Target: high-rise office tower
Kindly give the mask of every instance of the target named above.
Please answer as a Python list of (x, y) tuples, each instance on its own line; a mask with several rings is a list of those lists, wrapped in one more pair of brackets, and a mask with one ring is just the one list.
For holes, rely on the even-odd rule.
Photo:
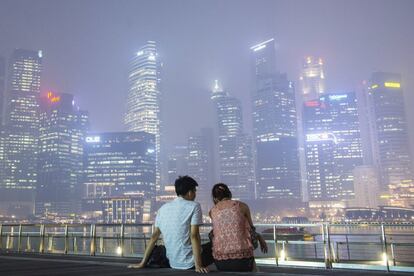
[(188, 175), (192, 177), (197, 181), (199, 185), (197, 188), (197, 199), (201, 204), (204, 211), (209, 210), (208, 208), (212, 207), (211, 190), (215, 180), (215, 172), (214, 139), (213, 130), (209, 128), (202, 128), (199, 133), (192, 135), (188, 137)]
[(155, 135), (157, 172), (157, 187), (159, 188), (160, 183), (162, 163), (161, 164), (162, 130), (162, 121), (161, 114), (162, 110), (161, 106), (162, 96), (160, 85), (161, 79), (160, 73), (162, 64), (158, 52), (156, 42), (152, 41), (148, 41), (145, 45), (138, 50), (132, 60), (129, 75), (129, 91), (126, 106), (126, 112), (124, 121), (127, 131), (143, 131)]
[(414, 203), (414, 190), (412, 166), (412, 161), (410, 153), (409, 140), (406, 116), (404, 104), (403, 87), (401, 81), (401, 75), (392, 73), (377, 72), (372, 74), (370, 81), (369, 94), (368, 100), (370, 108), (370, 118), (372, 129), (373, 160), (375, 165), (379, 168), (381, 187), (383, 192), (387, 192), (389, 197), (389, 204), (408, 206)]
[(301, 91), (303, 100), (303, 102), (310, 100), (318, 99), (322, 95), (326, 92), (325, 83), (325, 75), (323, 66), (323, 62), (322, 58), (312, 57), (314, 56), (309, 56), (304, 59), (302, 66), (302, 71), (300, 79), (302, 87)]
[(5, 59), (2, 57), (0, 57), (0, 129), (3, 124), (4, 115), (5, 89), (6, 72), (6, 68)]
[(252, 52), (253, 59), (254, 79), (254, 88), (252, 92), (253, 132), (256, 151), (256, 174), (257, 188), (256, 190), (258, 198), (276, 198), (299, 199), (301, 195), (300, 186), (300, 172), (298, 152), (296, 107), (295, 106), (295, 90), (292, 82), (288, 80), (286, 74), (277, 73), (275, 58), (276, 57), (274, 39), (270, 40), (260, 43), (250, 48)]
[(40, 80), (42, 68), (42, 52), (17, 49), (13, 53), (9, 63), (9, 72), (8, 85), (6, 97), (6, 121), (4, 144), (5, 142), (5, 176), (0, 188), (0, 195), (2, 204), (6, 206), (9, 213), (18, 213), (21, 215), (26, 215), (33, 212), (35, 191), (37, 180), (37, 161), (39, 126), (39, 106), (38, 99), (40, 91)]
[[(1, 57), (0, 58), (0, 183), (4, 182), (5, 174), (5, 153), (4, 149), (5, 145), (5, 133), (3, 127), (4, 109), (5, 87), (5, 59)], [(0, 185), (1, 188), (1, 184)]]
[(179, 177), (177, 176), (182, 176), (187, 174), (188, 152), (188, 148), (187, 146), (179, 145), (175, 145), (168, 157), (168, 185), (171, 186), (175, 185), (175, 180)]
[(83, 159), (83, 146), (86, 134), (89, 124), (88, 113), (79, 109), (75, 104), (74, 96), (70, 94), (49, 92), (40, 97), (40, 123), (38, 173), (36, 196), (36, 213), (42, 215), (48, 213), (55, 213), (59, 215), (66, 215), (79, 212), (81, 204), (83, 187), (82, 183)]
[(102, 210), (102, 200), (106, 198), (129, 196), (140, 197), (144, 200), (155, 201), (155, 188), (156, 170), (155, 155), (155, 135), (144, 132), (114, 132), (112, 133), (102, 133), (90, 134), (86, 136), (84, 148), (84, 183), (86, 192), (84, 204), (84, 210), (91, 210), (98, 211)]
[(232, 97), (219, 86), (217, 80), (212, 91), (211, 98), (214, 103), (217, 117), (218, 131), (218, 146), (220, 177), (220, 181), (227, 184), (231, 190), (234, 198), (245, 200), (255, 198), (255, 178), (253, 158), (252, 143), (250, 137), (243, 133), (243, 123), (241, 102), (237, 99)]
[(363, 164), (363, 158), (356, 95), (353, 93), (334, 93), (319, 97), (319, 99), (305, 102), (304, 107), (304, 132), (306, 136), (305, 146), (308, 190), (310, 201), (338, 201), (350, 199), (354, 198), (353, 173), (354, 169)]
[(326, 93), (325, 78), (324, 65), (321, 57), (308, 56), (303, 59), (300, 79), (301, 89), (296, 92), (297, 121), (298, 123), (298, 145), (301, 172), (302, 192), (302, 198), (306, 203), (309, 199), (309, 196), (306, 173), (307, 174), (306, 166), (305, 147), (305, 136), (303, 130), (303, 103), (310, 100), (314, 100)]

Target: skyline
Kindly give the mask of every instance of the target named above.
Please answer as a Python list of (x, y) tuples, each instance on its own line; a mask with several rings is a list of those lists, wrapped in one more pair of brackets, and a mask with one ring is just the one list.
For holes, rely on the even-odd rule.
[[(388, 2), (366, 1), (362, 4), (355, 1), (338, 1), (331, 3), (320, 1), (309, 3), (302, 1), (291, 2), (283, 1), (237, 1), (237, 10), (234, 15), (227, 13), (236, 2), (209, 1), (209, 3), (181, 1), (173, 5), (143, 1), (137, 2), (124, 2), (119, 5), (106, 1), (99, 1), (97, 12), (90, 14), (96, 1), (61, 3), (54, 3), (50, 1), (38, 1), (34, 4), (28, 1), (2, 1), (0, 11), (0, 35), (5, 41), (0, 47), (0, 56), (9, 57), (13, 48), (42, 49), (44, 56), (44, 71), (41, 92), (51, 90), (60, 93), (73, 93), (79, 105), (90, 112), (92, 131), (121, 131), (128, 88), (128, 65), (134, 53), (148, 40), (154, 39), (158, 42), (164, 66), (163, 83), (167, 105), (165, 114), (174, 114), (165, 118), (166, 133), (169, 148), (174, 144), (185, 143), (186, 136), (200, 127), (215, 127), (213, 107), (202, 104), (209, 100), (212, 81), (218, 78), (231, 94), (242, 101), (246, 131), (251, 134), (251, 107), (249, 103), (251, 88), (250, 59), (249, 47), (274, 36), (278, 45), (277, 66), (280, 71), (288, 73), (288, 78), (294, 81), (298, 90), (301, 62), (306, 55), (322, 56), (325, 64), (327, 91), (355, 91), (360, 82), (369, 78), (371, 72), (380, 71), (402, 73), (409, 129), (413, 124), (414, 111), (408, 107), (414, 102), (413, 89), (414, 56), (409, 55), (414, 44), (407, 28), (414, 19), (410, 18), (409, 10), (414, 4), (407, 1), (399, 1), (397, 6)], [(35, 17), (47, 6), (49, 12), (47, 18)], [(139, 24), (150, 20), (153, 16), (162, 19), (153, 24)], [(336, 18), (333, 29), (325, 24), (327, 20)], [(297, 22), (289, 20), (295, 14), (302, 19)], [(413, 147), (413, 130), (410, 128), (411, 149)], [(316, 13), (321, 16), (309, 18), (304, 15)], [(142, 12), (142, 16), (133, 16), (133, 10)], [(112, 103), (111, 112), (107, 113), (107, 103)], [(97, 99), (104, 98), (105, 102), (96, 103)], [(342, 36), (334, 36), (338, 29)], [(19, 14), (19, 10), (32, 11)], [(186, 108), (176, 108), (179, 104)], [(387, 17), (394, 20), (381, 20)]]

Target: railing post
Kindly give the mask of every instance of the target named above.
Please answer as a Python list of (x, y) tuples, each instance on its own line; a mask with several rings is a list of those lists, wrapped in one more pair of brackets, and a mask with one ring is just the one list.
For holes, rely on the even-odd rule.
[(321, 226), (321, 232), (323, 239), (324, 256), (325, 268), (328, 269), (332, 268), (329, 257), (327, 241), (328, 236), (326, 233), (326, 225), (324, 222)]
[(90, 235), (90, 254), (91, 256), (95, 256), (96, 248), (96, 226), (95, 224), (91, 224)]
[(350, 258), (350, 254), (349, 241), (348, 234), (345, 234), (346, 244), (347, 250), (348, 260), (352, 259)]
[(391, 246), (391, 252), (392, 256), (393, 266), (396, 266), (396, 261), (394, 247), (394, 243), (391, 243), (390, 248)]
[(121, 224), (121, 230), (120, 237), (121, 241), (120, 239), (121, 256), (122, 258), (124, 255), (124, 235), (125, 233), (124, 224)]
[(334, 262), (336, 258), (335, 255), (334, 246), (331, 240), (330, 228), (330, 224), (328, 223), (326, 226), (327, 239), (328, 243), (329, 254), (329, 258), (331, 266), (332, 268), (332, 263)]
[(3, 235), (3, 226), (4, 225), (0, 224), (0, 250), (4, 249), (3, 248), (3, 241), (2, 243)]
[(18, 237), (18, 241), (17, 250), (19, 254), (21, 251), (21, 247), (22, 231), (22, 224), (19, 224)]
[(275, 223), (273, 226), (273, 235), (275, 246), (275, 256), (276, 266), (279, 266), (279, 262), (278, 257), (279, 259), (278, 252), (278, 246), (277, 233), (277, 229)]
[(30, 236), (31, 235), (27, 234), (27, 242), (26, 247), (27, 251), (31, 252), (29, 251), (31, 251), (31, 247)]
[(46, 225), (42, 224), (40, 226), (40, 240), (39, 251), (40, 253), (44, 253), (44, 244), (45, 230), (45, 226)]
[(389, 262), (387, 252), (387, 243), (386, 239), (385, 228), (383, 223), (381, 223), (381, 238), (383, 250), (383, 258), (385, 259), (385, 263), (387, 271), (388, 272), (390, 271)]
[(65, 237), (63, 238), (65, 239), (64, 244), (64, 254), (68, 254), (69, 243), (68, 236), (68, 226), (66, 223), (65, 227), (64, 234)]

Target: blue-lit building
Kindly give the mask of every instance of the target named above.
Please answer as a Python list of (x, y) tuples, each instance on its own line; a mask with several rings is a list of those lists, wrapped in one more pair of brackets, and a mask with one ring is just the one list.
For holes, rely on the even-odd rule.
[(83, 208), (86, 211), (93, 211), (102, 212), (103, 199), (127, 196), (140, 197), (144, 200), (154, 201), (156, 190), (155, 184), (156, 178), (156, 168), (155, 135), (144, 132), (112, 132), (108, 133), (98, 133), (86, 135), (84, 149), (84, 180), (85, 198)]
[(414, 205), (414, 188), (412, 166), (412, 157), (410, 153), (408, 129), (404, 103), (403, 89), (403, 85), (401, 81), (401, 75), (392, 73), (377, 72), (372, 75), (369, 84), (368, 93), (369, 115), (371, 125), (373, 162), (379, 168), (381, 187), (383, 193), (387, 194), (388, 202), (386, 203), (392, 205), (407, 206)]
[(82, 186), (83, 156), (83, 147), (85, 136), (89, 126), (89, 117), (87, 112), (79, 109), (75, 103), (74, 96), (70, 94), (49, 92), (40, 98), (40, 117), (39, 140), (38, 165), (38, 174), (36, 194), (36, 214), (43, 215), (52, 213), (65, 216), (79, 212), (81, 204), (83, 185)]
[(220, 177), (220, 181), (227, 184), (231, 190), (234, 198), (245, 200), (255, 199), (255, 176), (253, 159), (252, 142), (251, 138), (243, 132), (243, 123), (241, 102), (237, 99), (231, 96), (220, 87), (217, 81), (210, 97), (214, 103), (217, 117), (218, 133), (218, 150)]
[(4, 155), (3, 178), (0, 184), (0, 209), (3, 209), (8, 214), (26, 216), (33, 213), (34, 209), (34, 199), (37, 180), (37, 160), (39, 128), (39, 104), (38, 99), (40, 92), (40, 83), (42, 68), (42, 51), (37, 51), (16, 49), (13, 53), (9, 62), (9, 67), (8, 84), (5, 102), (5, 125), (3, 142), (4, 144)]
[(356, 94), (352, 92), (350, 93), (334, 93), (319, 97), (319, 99), (305, 102), (304, 107), (303, 119), (305, 139), (305, 150), (307, 173), (307, 182), (310, 201), (339, 201), (354, 198), (353, 173), (354, 168), (363, 164), (363, 157)]
[(300, 200), (301, 196), (300, 166), (299, 164), (297, 130), (297, 122), (295, 102), (295, 91), (293, 83), (287, 79), (286, 74), (279, 73), (276, 69), (276, 56), (274, 39), (269, 40), (250, 47), (253, 58), (254, 84), (254, 88), (252, 92), (253, 138), (255, 144), (256, 156), (256, 197), (260, 199), (273, 198), (296, 199)]

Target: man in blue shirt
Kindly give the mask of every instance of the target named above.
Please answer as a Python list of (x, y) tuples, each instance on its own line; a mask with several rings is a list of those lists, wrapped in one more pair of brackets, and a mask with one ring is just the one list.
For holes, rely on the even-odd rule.
[(195, 268), (196, 272), (207, 273), (208, 269), (202, 265), (201, 250), (201, 240), (198, 226), (202, 225), (202, 213), (200, 204), (195, 202), (197, 182), (192, 178), (188, 176), (184, 176), (178, 178), (175, 182), (175, 189), (178, 197), (174, 200), (165, 204), (159, 209), (155, 222), (155, 228), (147, 248), (146, 248), (143, 259), (139, 264), (130, 266), (136, 268), (143, 268), (147, 262), (156, 243), (161, 234), (162, 234), (167, 256), (171, 267), (177, 269), (188, 269)]

